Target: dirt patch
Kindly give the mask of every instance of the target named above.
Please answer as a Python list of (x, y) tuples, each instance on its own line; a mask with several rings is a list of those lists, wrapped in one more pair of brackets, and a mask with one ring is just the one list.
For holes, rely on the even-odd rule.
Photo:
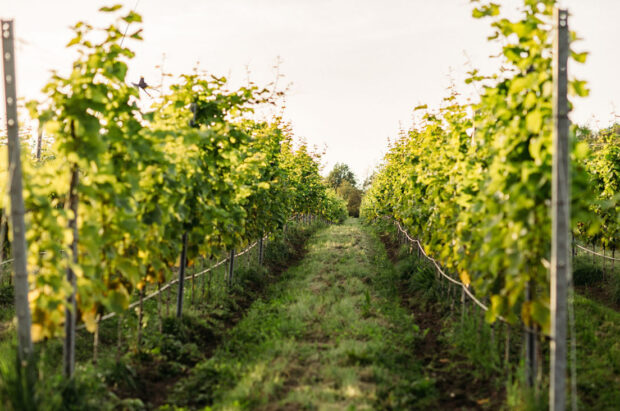
[[(252, 304), (258, 299), (266, 296), (269, 285), (276, 283), (283, 272), (301, 261), (308, 251), (304, 243), (286, 264), (273, 267), (271, 273), (260, 281), (250, 281), (242, 293), (229, 296), (232, 300), (230, 304), (233, 308), (224, 315), (219, 317), (219, 324), (218, 335), (208, 341), (200, 341), (200, 347), (204, 357), (199, 362), (211, 357), (219, 345), (223, 336), (239, 322), (243, 319)], [(155, 409), (167, 403), (171, 389), (181, 380), (190, 375), (191, 366), (196, 364), (191, 364), (180, 373), (172, 375), (162, 370), (167, 364), (163, 362), (145, 360), (135, 365), (137, 387), (131, 390), (115, 388), (111, 388), (119, 398), (140, 398), (148, 409)]]
[(386, 233), (380, 234), (380, 239), (384, 246), (386, 250), (389, 259), (392, 263), (396, 263), (398, 260), (399, 244), (395, 241), (394, 241), (390, 234)]
[(270, 404), (264, 409), (286, 409), (292, 403), (287, 403), (283, 405), (277, 405), (278, 400), (282, 400), (292, 391), (310, 382), (315, 383), (319, 380), (319, 372), (321, 364), (318, 356), (313, 356), (309, 358), (297, 358), (290, 362), (284, 370), (282, 374), (285, 380), (280, 388), (270, 400)]
[[(420, 359), (425, 368), (427, 375), (435, 380), (435, 385), (439, 394), (438, 409), (453, 410), (477, 410), (500, 409), (505, 400), (505, 389), (497, 390), (491, 378), (475, 380), (470, 372), (471, 366), (466, 357), (457, 353), (440, 339), (443, 324), (450, 311), (447, 307), (439, 304), (425, 304), (419, 299), (407, 294), (408, 284), (403, 280), (398, 287), (401, 305), (414, 315), (414, 319), (424, 337), (416, 347), (415, 352), (416, 357)], [(398, 261), (398, 255), (399, 245), (387, 234), (381, 234), (380, 238), (386, 249), (389, 259), (394, 263)]]
[(491, 409), (500, 409), (505, 400), (505, 392), (503, 388), (499, 391), (495, 388), (494, 381), (490, 378), (475, 380), (469, 372), (471, 365), (466, 357), (457, 353), (440, 339), (441, 329), (438, 325), (443, 324), (448, 310), (438, 304), (430, 305), (423, 305), (414, 300), (407, 299), (405, 295), (401, 295), (401, 300), (406, 308), (413, 313), (416, 322), (424, 336), (423, 340), (416, 348), (416, 355), (423, 363), (427, 372), (435, 381), (439, 394), (439, 408), (455, 410), (468, 409), (484, 410)]
[(612, 291), (611, 285), (606, 282), (607, 281), (603, 281), (593, 285), (585, 286), (575, 286), (576, 293), (595, 301), (603, 305), (616, 311), (620, 312), (620, 302), (616, 301), (613, 296)]

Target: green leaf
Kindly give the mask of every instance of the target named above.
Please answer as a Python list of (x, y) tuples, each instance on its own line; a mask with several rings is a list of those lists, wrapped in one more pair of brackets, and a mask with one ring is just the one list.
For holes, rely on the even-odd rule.
[(543, 119), (542, 114), (540, 110), (534, 110), (526, 115), (526, 127), (529, 132), (533, 134), (539, 134), (541, 130)]
[(589, 53), (587, 52), (577, 53), (573, 51), (571, 51), (571, 56), (573, 59), (574, 60), (579, 63), (585, 63), (588, 55)]
[(587, 81), (575, 80), (574, 80), (569, 82), (569, 94), (574, 95), (581, 97), (587, 97), (589, 94), (589, 90), (586, 85), (587, 85)]
[(123, 20), (128, 23), (141, 22), (142, 22), (142, 17), (141, 15), (137, 13), (132, 11), (127, 16), (123, 17)]
[(109, 12), (113, 12), (122, 8), (122, 5), (120, 4), (115, 4), (117, 5), (109, 6), (105, 6), (100, 8), (99, 11), (108, 13)]
[(499, 15), (500, 9), (500, 8), (499, 4), (493, 3), (489, 3), (491, 4), (480, 6), (482, 7), (476, 8), (472, 11), (472, 16), (475, 18), (480, 18), (490, 16), (495, 16)]
[(529, 87), (531, 83), (531, 79), (527, 77), (516, 77), (518, 78), (514, 78), (510, 83), (510, 86), (509, 93), (513, 94), (517, 94)]
[(80, 43), (82, 39), (82, 35), (83, 34), (79, 33), (72, 39), (71, 39), (69, 43), (67, 43), (65, 47), (67, 47), (67, 48)]

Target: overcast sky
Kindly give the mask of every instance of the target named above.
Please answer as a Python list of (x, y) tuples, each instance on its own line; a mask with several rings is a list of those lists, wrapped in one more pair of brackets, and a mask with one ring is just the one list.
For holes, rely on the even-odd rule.
[[(142, 14), (145, 40), (142, 44), (128, 43), (138, 54), (130, 66), (130, 79), (136, 82), (141, 74), (152, 84), (159, 84), (159, 64), (166, 53), (165, 70), (174, 74), (189, 73), (198, 61), (201, 68), (213, 74), (229, 76), (234, 84), (245, 84), (248, 66), (253, 81), (264, 85), (275, 78), (273, 67), (279, 56), (283, 84), (292, 84), (287, 100), (286, 118), (292, 122), (296, 134), (319, 146), (327, 146), (325, 173), (338, 161), (349, 164), (361, 180), (369, 173), (385, 152), (388, 137), (396, 136), (400, 127), (408, 128), (411, 123), (412, 108), (419, 104), (439, 105), (453, 77), (464, 96), (473, 92), (461, 83), (465, 72), (472, 66), (490, 73), (497, 63), (488, 57), (498, 48), (485, 40), (491, 31), (487, 21), (472, 19), (469, 0), (138, 0), (120, 2)], [(91, 0), (0, 0), (0, 15), (16, 19), (18, 95), (27, 99), (36, 98), (51, 69), (68, 70), (72, 56), (63, 48), (71, 37), (69, 26), (80, 20), (102, 24), (107, 22), (96, 12), (100, 6), (116, 3)], [(586, 66), (571, 67), (571, 73), (589, 82), (591, 96), (577, 102), (572, 117), (573, 121), (600, 127), (612, 123), (614, 110), (620, 114), (620, 55), (618, 47), (620, 40), (620, 0), (564, 0), (572, 15), (570, 25), (584, 39), (575, 48), (591, 52)], [(499, 1), (506, 4), (519, 4), (516, 0)]]

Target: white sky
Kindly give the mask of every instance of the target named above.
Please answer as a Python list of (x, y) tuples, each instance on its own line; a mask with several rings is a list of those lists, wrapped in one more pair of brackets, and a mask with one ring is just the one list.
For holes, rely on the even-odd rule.
[[(155, 68), (166, 54), (165, 70), (174, 74), (188, 73), (200, 61), (200, 68), (217, 75), (228, 75), (234, 84), (245, 84), (248, 65), (254, 82), (265, 84), (275, 79), (273, 66), (279, 56), (283, 60), (279, 70), (286, 76), (281, 83), (293, 83), (287, 99), (286, 118), (292, 121), (296, 134), (319, 146), (327, 146), (325, 174), (337, 162), (346, 162), (362, 180), (380, 159), (385, 151), (388, 137), (395, 137), (400, 127), (409, 128), (413, 107), (421, 103), (436, 107), (446, 95), (451, 76), (456, 79), (458, 88), (466, 95), (472, 92), (461, 81), (468, 68), (467, 60), (484, 72), (491, 72), (496, 63), (487, 57), (498, 49), (485, 40), (491, 32), (488, 21), (472, 19), (469, 0), (139, 0), (137, 10), (144, 18), (144, 43), (128, 43), (138, 54), (131, 64), (130, 79), (135, 82), (142, 74), (150, 84), (159, 84), (159, 70)], [(69, 26), (80, 20), (101, 24), (106, 23), (96, 11), (101, 5), (112, 5), (115, 1), (75, 0), (0, 0), (0, 16), (16, 19), (18, 96), (28, 99), (36, 98), (53, 68), (65, 71), (70, 67), (71, 54), (63, 47), (71, 37)], [(569, 24), (584, 39), (576, 48), (591, 52), (586, 66), (571, 67), (571, 72), (588, 81), (591, 89), (590, 97), (577, 102), (571, 119), (596, 127), (605, 126), (613, 121), (613, 110), (620, 114), (620, 55), (618, 47), (620, 40), (620, 0), (563, 0), (573, 15)], [(136, 6), (136, 0), (121, 1), (129, 8)], [(498, 0), (507, 4), (519, 4), (516, 0)]]

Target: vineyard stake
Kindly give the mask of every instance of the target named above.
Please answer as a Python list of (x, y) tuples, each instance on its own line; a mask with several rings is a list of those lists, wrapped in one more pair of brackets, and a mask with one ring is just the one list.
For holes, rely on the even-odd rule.
[(116, 355), (115, 357), (117, 364), (120, 360), (122, 344), (122, 326), (123, 314), (119, 314), (118, 316), (117, 329), (117, 344)]
[[(4, 248), (5, 244), (6, 234), (8, 230), (8, 226), (7, 217), (5, 213), (6, 209), (2, 209), (1, 211), (0, 224), (0, 263), (4, 261), (5, 259), (5, 252)], [(2, 281), (1, 280), (0, 278), (0, 284)]]
[[(526, 367), (525, 373), (526, 385), (533, 388), (535, 383), (535, 378), (537, 374), (537, 360), (536, 355), (537, 349), (536, 344), (537, 342), (535, 333), (531, 329), (526, 329), (524, 334), (525, 356), (525, 361)], [(532, 301), (533, 297), (533, 292), (534, 286), (532, 281), (529, 281), (526, 287), (525, 294), (526, 301)]]
[(172, 292), (172, 285), (170, 285), (167, 290), (166, 297), (166, 317), (169, 317), (170, 315), (170, 303)]
[(567, 9), (556, 9), (554, 16), (555, 28), (554, 32), (553, 75), (554, 82), (553, 105), (554, 122), (553, 133), (553, 166), (552, 189), (552, 222), (551, 279), (551, 330), (550, 349), (551, 353), (550, 368), (549, 407), (550, 411), (564, 411), (566, 403), (567, 313), (567, 280), (570, 272), (569, 243), (568, 235), (570, 225), (568, 137), (569, 125), (567, 91), (567, 66), (569, 49), (568, 13)]
[[(202, 285), (201, 296), (201, 300), (204, 300), (205, 296), (206, 288), (206, 279), (207, 275), (203, 274), (202, 278), (201, 287)], [(205, 266), (206, 257), (202, 259), (201, 266), (201, 270), (202, 272)], [(210, 265), (211, 262), (209, 258), (208, 264)]]
[(36, 148), (36, 157), (37, 161), (41, 161), (42, 140), (43, 130), (42, 124), (39, 124), (37, 139)]
[(235, 251), (233, 247), (230, 252), (230, 258), (229, 256), (230, 261), (228, 277), (228, 286), (231, 287), (233, 283), (234, 277), (234, 265)]
[(491, 323), (493, 324), (490, 324), (490, 344), (492, 351), (493, 359), (496, 360), (497, 358), (497, 348), (495, 340), (495, 323)]
[(162, 307), (163, 303), (162, 300), (161, 283), (158, 279), (157, 285), (158, 289), (158, 295), (157, 293), (158, 298), (157, 309), (158, 318), (159, 322), (158, 327), (159, 332), (161, 333), (163, 332), (163, 328)]
[(19, 133), (18, 128), (14, 49), (13, 20), (2, 20), (2, 38), (6, 116), (8, 140), (9, 187), (11, 206), (11, 214), (10, 218), (13, 232), (13, 265), (15, 276), (15, 305), (17, 320), (18, 354), (22, 363), (28, 361), (32, 352), (31, 327), (31, 315), (28, 297), (29, 286), (28, 281), (24, 213), (24, 205), (22, 189), (22, 169), (20, 156)]
[(196, 267), (194, 266), (192, 270), (192, 274), (191, 279), (192, 283), (191, 292), (191, 304), (192, 308), (194, 306), (195, 298), (195, 279)]
[(187, 232), (184, 232), (182, 239), (182, 248), (180, 265), (179, 270), (179, 276), (177, 298), (177, 310), (176, 314), (177, 318), (181, 318), (182, 314), (183, 304), (184, 284), (185, 268), (186, 263), (187, 241)]
[[(211, 286), (213, 274), (213, 270), (211, 270), (210, 272), (209, 270), (209, 275), (207, 287), (207, 301), (210, 301), (211, 299)], [(225, 266), (225, 264), (222, 265)]]
[[(450, 311), (453, 312), (454, 310), (454, 305), (455, 301), (458, 291), (456, 288), (456, 286), (451, 284), (449, 287), (450, 287)], [(454, 296), (451, 295), (454, 294)]]
[[(67, 306), (65, 312), (65, 338), (63, 350), (64, 366), (64, 373), (66, 377), (72, 377), (75, 366), (75, 335), (77, 310), (76, 297), (76, 277), (73, 268), (67, 268), (66, 278), (72, 288), (70, 296), (67, 299)], [(73, 233), (73, 237), (71, 247), (73, 263), (77, 264), (78, 260), (78, 226), (77, 222), (78, 214), (78, 204), (79, 198), (78, 194), (79, 176), (79, 172), (77, 164), (73, 164), (72, 169), (68, 205), (69, 209), (73, 211), (73, 216), (69, 221), (69, 228)], [(71, 122), (71, 131), (75, 139), (74, 122)]]
[(504, 351), (504, 364), (506, 372), (508, 373), (510, 368), (509, 366), (510, 352), (510, 332), (511, 330), (509, 324), (506, 324), (505, 327), (506, 333)]
[(465, 291), (463, 287), (461, 287), (461, 292), (462, 290), (461, 297), (462, 308), (461, 323), (461, 329), (462, 329), (464, 325), (465, 313), (465, 303), (466, 305), (465, 298)]
[(137, 351), (140, 351), (142, 336), (143, 313), (143, 304), (144, 294), (145, 296), (146, 285), (144, 285), (140, 291), (139, 289), (139, 300), (138, 317), (137, 340)]
[(93, 364), (97, 364), (98, 358), (99, 337), (100, 325), (101, 314), (99, 312), (96, 317), (95, 332), (94, 331), (93, 342), (93, 361), (92, 359)]

